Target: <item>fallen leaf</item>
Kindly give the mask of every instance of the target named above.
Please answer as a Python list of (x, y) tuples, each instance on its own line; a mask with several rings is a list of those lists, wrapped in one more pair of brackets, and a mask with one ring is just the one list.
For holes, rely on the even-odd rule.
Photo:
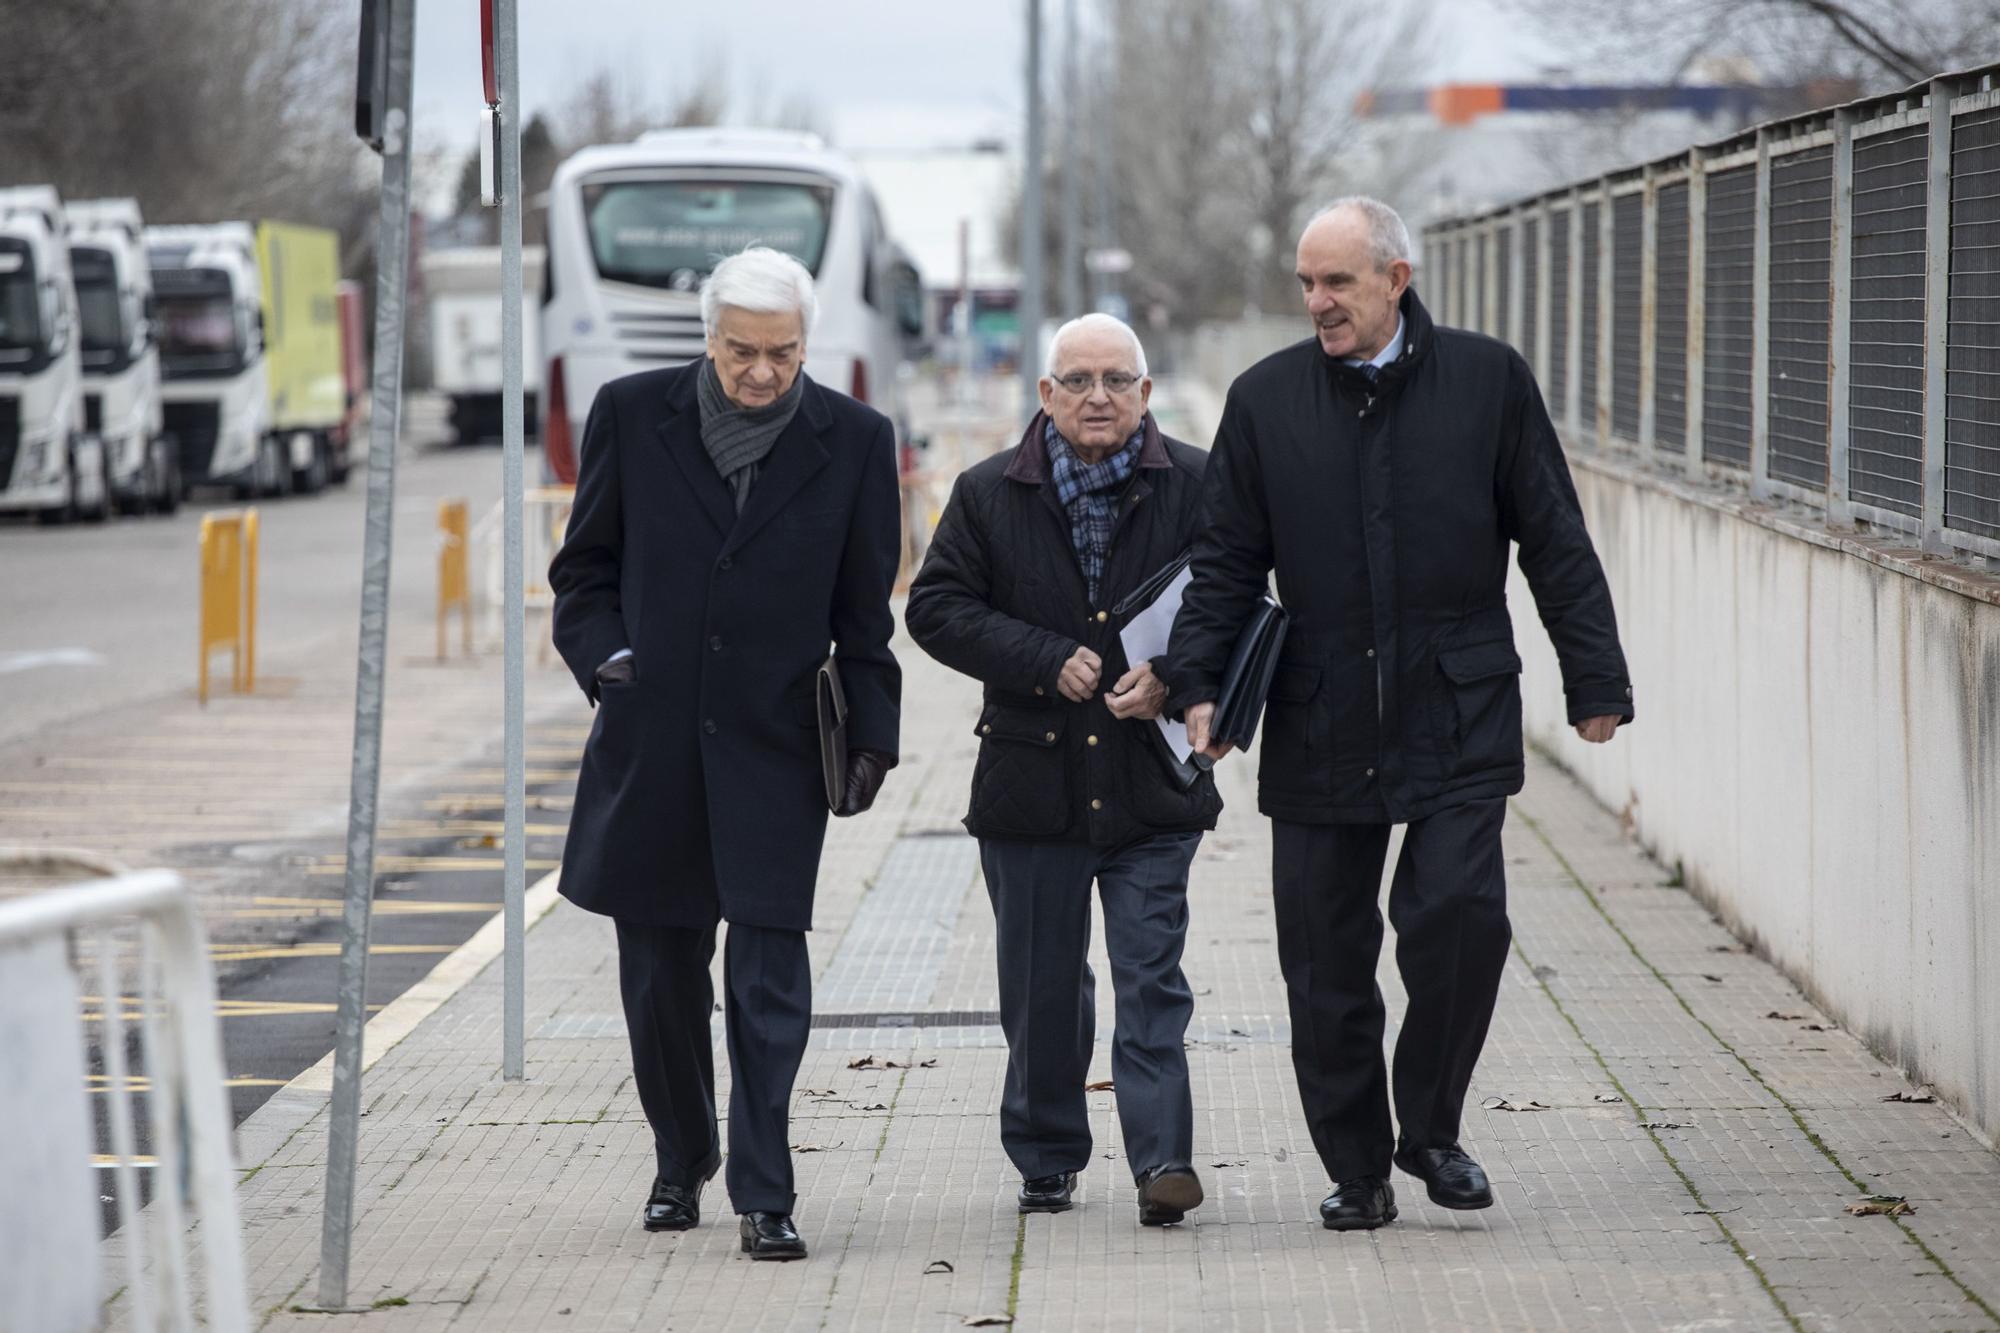
[(792, 1152), (801, 1154), (828, 1151), (840, 1148), (845, 1145), (839, 1143), (829, 1145), (815, 1144), (795, 1144), (790, 1147)]
[(1513, 1112), (1536, 1111), (1544, 1111), (1552, 1108), (1531, 1099), (1518, 1105), (1500, 1097), (1487, 1097), (1482, 1103), (1483, 1109)]
[(935, 1058), (912, 1062), (899, 1061), (891, 1059), (884, 1061), (880, 1067), (887, 1069), (931, 1068), (936, 1066), (939, 1061)]
[(1713, 974), (1701, 974), (1703, 979), (1711, 983), (1719, 984), (1724, 980), (1721, 976)]
[(962, 1321), (962, 1326), (971, 1327), (1000, 1326), (1008, 1326), (1014, 1322), (1013, 1316), (1002, 1313), (996, 1314), (968, 1315)]
[(1801, 1013), (1788, 1013), (1774, 1010), (1769, 1012), (1763, 1017), (1767, 1019), (1783, 1021), (1797, 1021), (1806, 1019), (1808, 1015)]
[(1220, 1169), (1246, 1166), (1248, 1161), (1216, 1161), (1211, 1163), (1212, 1168)]
[(925, 1275), (955, 1272), (954, 1265), (946, 1260), (938, 1259), (930, 1262), (923, 1271)]
[(1859, 1217), (1880, 1215), (1894, 1218), (1912, 1214), (1916, 1210), (1902, 1196), (1868, 1195), (1844, 1208), (1845, 1213)]
[(1247, 1037), (1251, 1035), (1247, 1030), (1238, 1028), (1230, 1028), (1228, 1031), (1229, 1035), (1241, 1037)]
[(1287, 1148), (1279, 1147), (1274, 1154), (1274, 1161), (1283, 1162), (1288, 1159), (1289, 1154)]
[(876, 1103), (867, 1105), (851, 1104), (853, 1109), (863, 1112), (886, 1111), (889, 1109), (886, 1104)]
[(1648, 1130), (1675, 1130), (1689, 1128), (1692, 1122), (1678, 1122), (1661, 1120), (1641, 1122), (1640, 1128)]
[(1597, 1103), (1622, 1103), (1624, 1099), (1619, 1096), (1611, 1094), (1597, 1094), (1594, 1099)]
[(885, 1067), (871, 1054), (849, 1061), (845, 1067), (851, 1070), (875, 1069)]
[(1914, 1092), (1900, 1091), (1879, 1099), (1885, 1102), (1924, 1104), (1935, 1103), (1936, 1097), (1926, 1089)]
[(1086, 1083), (1085, 1092), (1108, 1092), (1114, 1090), (1114, 1080), (1100, 1080)]
[(1740, 944), (1727, 944), (1710, 946), (1710, 952), (1730, 954), (1745, 954), (1749, 952), (1748, 947)]
[(816, 1089), (808, 1088), (802, 1090), (803, 1095), (810, 1098), (825, 1099), (837, 1096), (836, 1090), (831, 1088), (823, 1089)]
[(1559, 975), (1558, 971), (1555, 967), (1547, 965), (1535, 965), (1532, 970), (1534, 975), (1538, 980), (1545, 981), (1555, 978)]
[(1838, 1024), (1805, 1023), (1801, 1025), (1801, 1030), (1816, 1032), (1839, 1031)]

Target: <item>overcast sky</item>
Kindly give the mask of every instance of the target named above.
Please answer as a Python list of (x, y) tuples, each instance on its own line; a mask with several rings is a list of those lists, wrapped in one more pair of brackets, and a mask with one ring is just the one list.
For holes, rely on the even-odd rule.
[[(718, 60), (727, 65), (735, 120), (803, 96), (842, 145), (853, 149), (929, 147), (989, 136), (1018, 137), (1026, 6), (1017, 0), (740, 0), (724, 5), (655, 0), (520, 0), (519, 10), (523, 103), (531, 110), (548, 107), (595, 70), (606, 67), (665, 101)], [(477, 4), (461, 1), (418, 6), (415, 103), (420, 141), (464, 151), (472, 145), (480, 100)], [(1530, 75), (1549, 58), (1516, 17), (1498, 14), (1486, 0), (1439, 0), (1429, 82), (1516, 78)], [(1045, 41), (1052, 62), (1060, 33), (1064, 0), (1044, 0)], [(1098, 6), (1079, 0), (1086, 21)]]

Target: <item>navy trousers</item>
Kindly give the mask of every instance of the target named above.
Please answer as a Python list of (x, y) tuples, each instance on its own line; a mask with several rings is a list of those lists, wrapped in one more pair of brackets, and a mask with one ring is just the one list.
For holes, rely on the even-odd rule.
[[(789, 1140), (789, 1110), (793, 1086), (810, 1033), (811, 972), (805, 932), (729, 925), (724, 958), (726, 1044), (732, 1078), (726, 1184), (734, 1211), (792, 1213), (795, 1202)], [(689, 1187), (711, 1175), (723, 1156), (718, 1134), (710, 1020), (715, 1005), (709, 969), (715, 951), (716, 927), (699, 930), (652, 926), (617, 920), (620, 980), (639, 1098), (654, 1135), (659, 1178)]]
[(1010, 1053), (1001, 1106), (1002, 1146), (1025, 1179), (1084, 1169), (1092, 1155), (1085, 1087), (1095, 1036), (1095, 978), (1088, 962), (1091, 883), (1101, 895), (1115, 998), (1112, 1068), (1119, 1121), (1134, 1178), (1156, 1165), (1188, 1163), (1192, 1153), (1192, 1103), (1183, 1038), (1193, 1011), (1193, 998), (1180, 966), (1188, 920), (1187, 875), (1202, 834), (1197, 832), (1154, 836), (1113, 850), (1080, 845), (981, 840), (982, 866), (996, 918), (1000, 1013)]
[[(1295, 1073), (1314, 1144), (1333, 1182), (1389, 1173), (1396, 1134), (1390, 1120), (1390, 1083), (1383, 1060), (1385, 1008), (1375, 975), (1384, 929), (1377, 899), (1391, 826), (1384, 824), (1310, 825), (1273, 821), (1275, 924), (1292, 1025)], [(1466, 1091), (1488, 1030), (1510, 944), (1501, 839), (1506, 802), (1497, 798), (1466, 803), (1409, 824), (1389, 895), (1389, 917), (1397, 932), (1397, 963), (1409, 1001), (1394, 1054), (1393, 1098), (1401, 1139), (1418, 1148), (1456, 1145)]]

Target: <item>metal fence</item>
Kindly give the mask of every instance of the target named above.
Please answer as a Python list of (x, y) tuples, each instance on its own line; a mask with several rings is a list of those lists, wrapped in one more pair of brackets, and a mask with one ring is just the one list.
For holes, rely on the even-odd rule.
[(1835, 526), (1866, 524), (1914, 536), (1927, 551), (2000, 558), (2000, 65), (1940, 77), (1906, 91), (1769, 123), (1719, 142), (1425, 230), (1423, 289), (1442, 322), (1507, 338), (1528, 358), (1566, 440), (1651, 457), (1661, 465), (1822, 509)]

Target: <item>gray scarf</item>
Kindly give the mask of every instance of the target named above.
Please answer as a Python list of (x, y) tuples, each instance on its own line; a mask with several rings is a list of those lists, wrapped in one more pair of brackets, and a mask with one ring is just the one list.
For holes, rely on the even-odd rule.
[(698, 377), (697, 392), (702, 442), (715, 467), (732, 490), (736, 510), (740, 515), (763, 462), (794, 415), (801, 400), (805, 377), (801, 369), (786, 392), (765, 406), (744, 409), (726, 396), (711, 358), (704, 358)]

